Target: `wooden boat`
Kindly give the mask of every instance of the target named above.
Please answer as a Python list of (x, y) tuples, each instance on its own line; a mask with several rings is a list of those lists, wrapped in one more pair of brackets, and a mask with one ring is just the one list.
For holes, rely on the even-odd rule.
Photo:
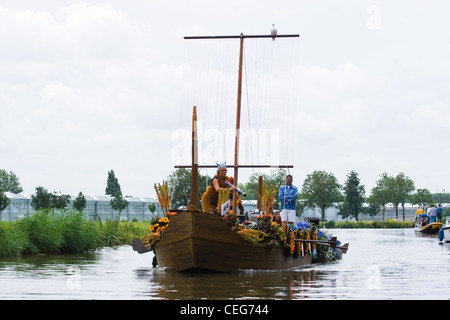
[(434, 222), (424, 226), (416, 225), (415, 229), (414, 230), (416, 233), (428, 235), (433, 234), (438, 234), (443, 225), (441, 222)]
[(186, 211), (171, 217), (169, 225), (164, 235), (155, 247), (155, 253), (159, 267), (170, 267), (177, 271), (192, 270), (210, 270), (226, 272), (230, 272), (242, 269), (253, 269), (282, 270), (312, 264), (312, 254), (295, 257), (286, 255), (283, 247), (268, 248), (267, 244), (250, 242), (245, 240), (238, 234), (229, 228), (220, 216), (202, 212)]
[[(186, 210), (170, 216), (170, 221), (163, 235), (154, 248), (156, 261), (153, 266), (168, 267), (178, 271), (207, 270), (211, 271), (230, 272), (243, 269), (285, 270), (311, 264), (313, 259), (310, 249), (307, 254), (305, 248), (312, 243), (337, 248), (346, 253), (348, 244), (339, 247), (336, 237), (326, 241), (296, 239), (302, 247), (303, 255), (293, 255), (287, 254), (285, 246), (268, 248), (267, 243), (258, 243), (247, 241), (240, 235), (229, 228), (223, 217), (215, 214), (201, 212), (198, 207), (198, 166), (195, 162), (197, 151), (196, 136), (196, 107), (194, 107), (193, 118), (192, 170), (191, 203)], [(138, 239), (133, 239), (133, 249), (139, 253), (146, 253), (150, 250)]]
[[(207, 165), (200, 166), (197, 162), (198, 157), (197, 142), (197, 121), (196, 108), (194, 105), (192, 123), (192, 166), (176, 166), (176, 168), (187, 167), (192, 168), (191, 187), (191, 201), (186, 211), (178, 213), (170, 217), (170, 222), (162, 237), (155, 245), (155, 258), (154, 265), (171, 268), (177, 271), (196, 270), (206, 270), (228, 272), (245, 269), (283, 270), (311, 264), (312, 260), (311, 250), (302, 255), (294, 256), (286, 253), (285, 246), (269, 248), (266, 243), (256, 243), (246, 240), (240, 235), (230, 229), (222, 217), (214, 214), (201, 212), (198, 207), (199, 198), (198, 185), (198, 168), (216, 167)], [(241, 43), (240, 49), (237, 116), (236, 125), (235, 153), (234, 174), (234, 184), (237, 185), (238, 167), (278, 167), (273, 165), (244, 166), (238, 164), (241, 87), (242, 83), (243, 33), (239, 36), (203, 37), (184, 37), (189, 39), (239, 38)], [(322, 245), (340, 249), (344, 254), (348, 250), (348, 244), (338, 247), (336, 237), (328, 241), (306, 240), (295, 239), (303, 249), (311, 244)], [(133, 249), (140, 253), (150, 252), (139, 239), (134, 239), (133, 244)], [(294, 37), (299, 35), (280, 35), (274, 37)], [(246, 36), (248, 37), (275, 38), (272, 36)], [(236, 206), (233, 207), (232, 215), (236, 215)], [(294, 167), (287, 165), (278, 165), (283, 168)], [(232, 203), (236, 203), (235, 192)]]

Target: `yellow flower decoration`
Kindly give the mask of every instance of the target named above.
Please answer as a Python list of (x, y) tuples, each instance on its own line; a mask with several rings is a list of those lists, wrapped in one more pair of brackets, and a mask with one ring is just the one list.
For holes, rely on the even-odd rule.
[[(306, 233), (306, 239), (308, 240), (312, 239), (310, 237), (310, 232), (309, 229)], [(311, 255), (311, 252), (309, 252), (309, 244), (308, 242), (305, 248), (305, 253), (310, 253)]]
[(290, 250), (291, 254), (293, 254), (295, 247), (295, 235), (293, 230), (291, 233), (291, 237)]

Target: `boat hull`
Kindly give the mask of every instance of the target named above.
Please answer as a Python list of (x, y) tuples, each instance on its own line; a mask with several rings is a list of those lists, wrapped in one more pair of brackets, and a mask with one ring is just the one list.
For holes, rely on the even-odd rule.
[(434, 222), (421, 227), (417, 227), (413, 230), (415, 230), (415, 232), (422, 234), (438, 234), (443, 225), (441, 222)]
[[(441, 227), (443, 228), (439, 231), (442, 232), (442, 240), (440, 241), (449, 242), (450, 242), (450, 226), (444, 226), (446, 227)], [(441, 235), (440, 236), (441, 238)]]
[(309, 254), (296, 257), (286, 256), (282, 247), (268, 248), (266, 244), (253, 243), (245, 240), (238, 234), (234, 232), (227, 226), (222, 217), (206, 213), (186, 211), (171, 217), (169, 225), (162, 238), (155, 247), (156, 258), (159, 266), (172, 268), (178, 271), (199, 269), (226, 272), (231, 272), (241, 269), (283, 270), (311, 264), (313, 257)]

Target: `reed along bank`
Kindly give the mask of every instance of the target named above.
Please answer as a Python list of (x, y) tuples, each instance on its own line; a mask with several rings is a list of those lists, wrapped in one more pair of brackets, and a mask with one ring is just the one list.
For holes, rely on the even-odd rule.
[(92, 252), (103, 247), (130, 244), (133, 238), (143, 235), (148, 227), (148, 223), (143, 222), (139, 223), (114, 220), (109, 220), (101, 222), (97, 221), (89, 221), (84, 218), (82, 213), (75, 211), (70, 211), (54, 212), (45, 210), (36, 212), (32, 215), (28, 215), (17, 221), (8, 221), (0, 222), (0, 257), (25, 255), (36, 254), (63, 254)]

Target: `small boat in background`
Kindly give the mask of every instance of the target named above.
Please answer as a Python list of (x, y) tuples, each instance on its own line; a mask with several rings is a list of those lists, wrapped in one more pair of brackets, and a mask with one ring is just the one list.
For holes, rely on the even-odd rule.
[(414, 230), (415, 232), (420, 234), (429, 235), (438, 234), (443, 225), (441, 222), (433, 222), (423, 226), (421, 225), (417, 225), (416, 223), (416, 226)]
[(439, 231), (439, 240), (445, 242), (450, 242), (450, 217), (447, 217), (446, 221), (446, 225), (442, 227)]

